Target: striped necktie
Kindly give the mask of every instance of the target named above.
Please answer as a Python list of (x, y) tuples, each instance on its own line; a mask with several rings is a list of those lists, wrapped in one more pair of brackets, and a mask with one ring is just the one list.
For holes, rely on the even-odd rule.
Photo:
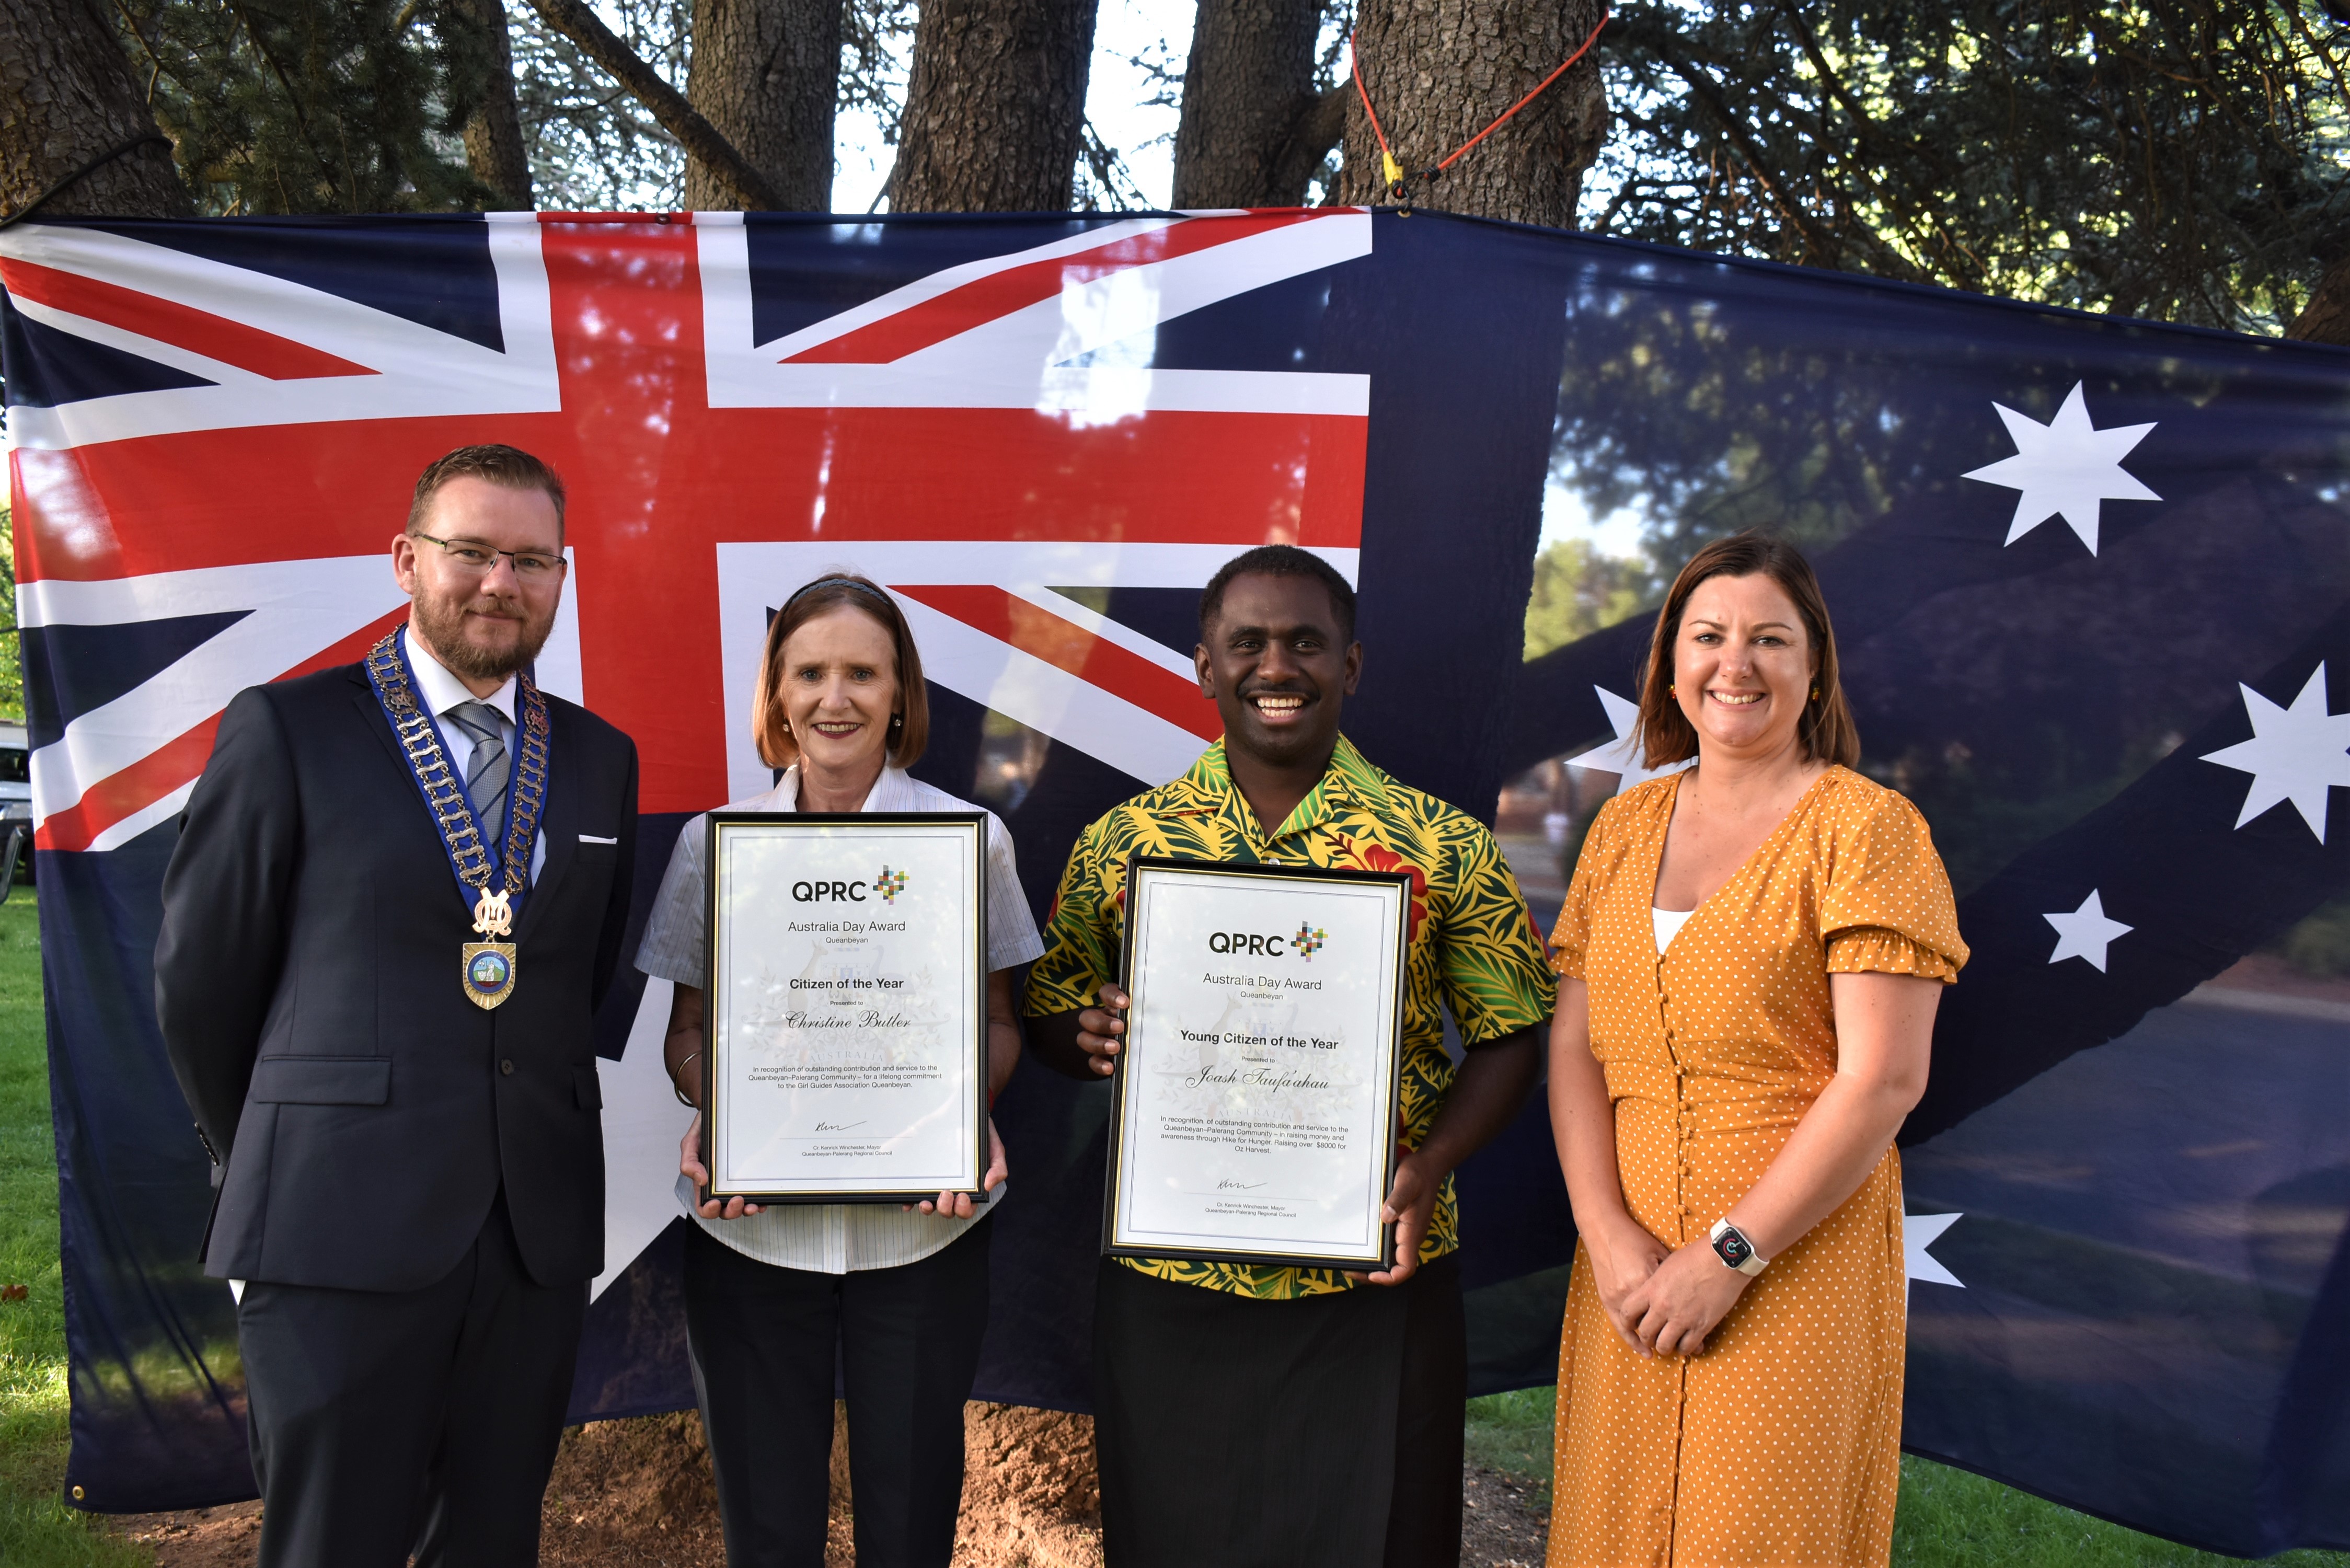
[(473, 741), (473, 748), (465, 769), (465, 784), (485, 845), (494, 861), (503, 846), (503, 816), (510, 769), (501, 715), (486, 703), (468, 701), (449, 711), (446, 717)]

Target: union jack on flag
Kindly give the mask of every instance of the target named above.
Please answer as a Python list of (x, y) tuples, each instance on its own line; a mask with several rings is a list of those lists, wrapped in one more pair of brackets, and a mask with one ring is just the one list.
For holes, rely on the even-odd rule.
[(728, 214), (254, 225), (29, 224), (0, 236), (0, 275), (11, 307), (8, 397), (22, 625), (98, 676), (37, 683), (31, 768), (39, 848), (110, 850), (175, 815), (193, 784), (227, 700), (244, 686), (353, 659), (406, 608), (385, 558), (419, 471), (456, 444), (505, 441), (552, 461), (570, 485), (568, 593), (538, 674), (546, 689), (588, 703), (639, 740), (647, 812), (695, 811), (764, 786), (744, 715), (768, 610), (824, 569), (863, 570), (900, 594), (934, 682), (1149, 784), (1178, 774), (1218, 732), (1188, 653), (1100, 612), (1102, 589), (1194, 589), (1236, 549), (1274, 539), (1305, 544), (1356, 575), (1369, 378), (1243, 363), (1183, 340), (1185, 319), (1369, 254), (1370, 214), (1342, 209), (916, 225), (752, 220)]

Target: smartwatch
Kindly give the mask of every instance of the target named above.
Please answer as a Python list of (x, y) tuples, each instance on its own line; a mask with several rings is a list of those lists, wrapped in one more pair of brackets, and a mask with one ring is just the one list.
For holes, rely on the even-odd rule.
[(1761, 1257), (1750, 1239), (1725, 1219), (1716, 1222), (1709, 1232), (1712, 1249), (1724, 1266), (1749, 1277), (1760, 1275), (1767, 1265), (1767, 1261)]

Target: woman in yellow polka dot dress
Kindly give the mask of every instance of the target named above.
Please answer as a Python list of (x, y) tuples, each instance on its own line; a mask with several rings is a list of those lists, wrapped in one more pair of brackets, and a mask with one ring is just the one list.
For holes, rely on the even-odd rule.
[(1908, 800), (1852, 771), (1859, 742), (1838, 682), (1834, 637), (1815, 577), (1792, 545), (1746, 534), (1707, 545), (1674, 581), (1653, 637), (1638, 732), (1651, 768), (1696, 757), (1696, 767), (1626, 790), (1603, 809), (1588, 835), (1551, 945), (1561, 977), (1549, 1067), (1553, 1122), (1579, 1233), (1561, 1350), (1550, 1565), (1848, 1564), (1887, 1562), (1898, 1487), (1906, 1320), (1900, 1174), (1891, 1138), (1923, 1091), (1939, 992), (1965, 962), (1950, 884), (1923, 820)]

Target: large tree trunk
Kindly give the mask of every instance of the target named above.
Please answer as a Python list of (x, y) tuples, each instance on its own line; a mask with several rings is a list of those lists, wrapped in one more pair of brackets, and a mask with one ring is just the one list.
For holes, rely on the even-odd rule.
[[(0, 0), (0, 216), (16, 217), (55, 189), (40, 208), (44, 215), (182, 216), (192, 212), (191, 198), (177, 176), (172, 155), (109, 26), (88, 0)], [(107, 157), (142, 137), (154, 139)]]
[(463, 125), (463, 137), (470, 173), (494, 192), (503, 208), (520, 211), (535, 208), (535, 196), (515, 88), (510, 38), (503, 0), (450, 0), (451, 16), (470, 30), (483, 67), (478, 90)]
[(1183, 89), (1173, 161), (1172, 205), (1180, 209), (1298, 205), (1313, 175), (1341, 136), (1347, 89), (1343, 86), (1323, 92), (1315, 90), (1315, 50), (1322, 10), (1320, 0), (1200, 0)]
[[(764, 177), (787, 209), (828, 211), (834, 168), (834, 117), (841, 39), (841, 0), (695, 0), (689, 96), (693, 105)], [(738, 204), (727, 184), (697, 160), (688, 160), (684, 191), (685, 205), (695, 210), (728, 209)]]
[(1096, 0), (926, 0), (920, 9), (897, 160), (888, 188), (891, 211), (1057, 211), (1070, 206), (1095, 26)]
[[(1484, 129), (1565, 60), (1602, 20), (1602, 0), (1363, 0), (1356, 39), (1363, 81), (1397, 160), (1413, 176), (1433, 165)], [(1407, 199), (1413, 204), (1494, 218), (1560, 227), (1573, 227), (1583, 174), (1597, 156), (1608, 119), (1595, 47), (1544, 93), (1433, 182), (1410, 179)], [(1348, 109), (1339, 195), (1345, 202), (1388, 202), (1378, 142), (1358, 100)]]

